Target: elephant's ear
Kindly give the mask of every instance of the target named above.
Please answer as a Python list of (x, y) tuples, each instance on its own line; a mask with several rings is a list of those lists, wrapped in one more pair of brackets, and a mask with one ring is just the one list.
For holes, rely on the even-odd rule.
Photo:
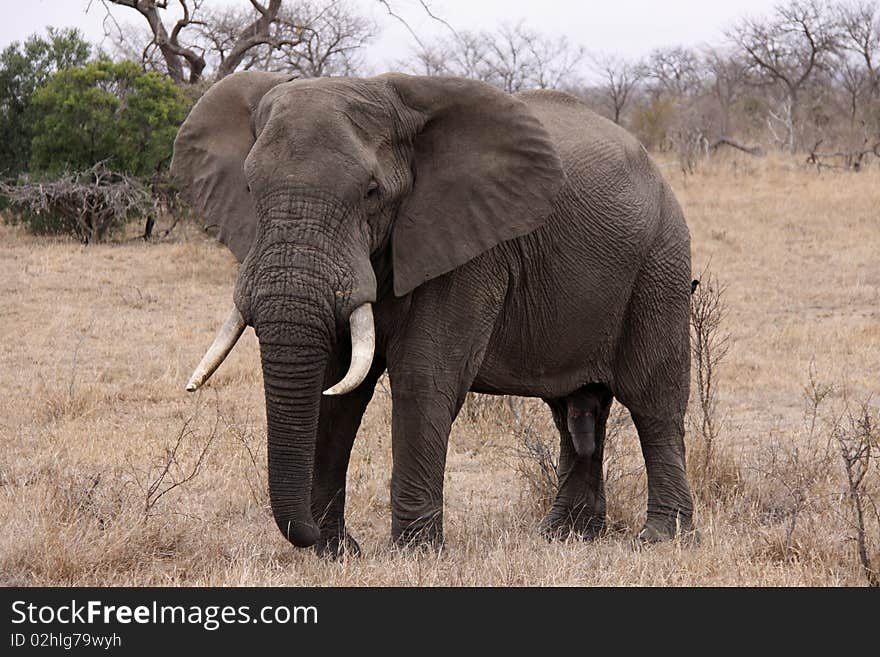
[(174, 144), (171, 172), (184, 197), (206, 220), (206, 229), (218, 227), (218, 239), (228, 247), (240, 262), (244, 259), (254, 238), (256, 223), (255, 212), (244, 174), (244, 162), (255, 141), (251, 117), (262, 97), (273, 87), (293, 79), (289, 74), (244, 71), (229, 76), (212, 86), (197, 102), (180, 128)]
[(422, 283), (452, 270), (501, 242), (527, 234), (542, 224), (551, 212), (552, 201), (564, 178), (560, 161), (547, 130), (522, 101), (486, 83), (456, 78), (420, 77), (392, 74), (383, 76), (417, 117), (413, 146), (414, 187), (402, 204), (392, 232), (392, 246), (395, 295), (403, 296)]

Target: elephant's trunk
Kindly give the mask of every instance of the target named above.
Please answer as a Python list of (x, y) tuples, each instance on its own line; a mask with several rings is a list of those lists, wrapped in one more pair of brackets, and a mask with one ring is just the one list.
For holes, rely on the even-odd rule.
[[(299, 547), (311, 547), (320, 537), (320, 531), (313, 519), (311, 511), (311, 491), (321, 394), (330, 351), (327, 327), (318, 322), (309, 322), (309, 312), (301, 310), (296, 313), (301, 319), (298, 323), (283, 321), (259, 325), (259, 334), (267, 413), (269, 487), (272, 510), (278, 527), (290, 542)], [(361, 383), (371, 367), (374, 341), (374, 332), (370, 304), (363, 304), (352, 315), (352, 358), (349, 372), (343, 380), (327, 393), (343, 394)]]
[(337, 387), (341, 393), (360, 384), (371, 366), (373, 346), (373, 325), (370, 303), (362, 304), (350, 312), (352, 293), (335, 294), (336, 290), (354, 289), (327, 264), (319, 274), (300, 265), (295, 255), (290, 255), (291, 266), (280, 271), (269, 263), (255, 269), (253, 288), (237, 287), (236, 302), (245, 317), (254, 325), (260, 345), (265, 393), (268, 442), (269, 490), (273, 514), (280, 531), (290, 542), (299, 547), (310, 547), (320, 539), (320, 531), (312, 515), (311, 498), (320, 407), (329, 360), (335, 352), (340, 327), (347, 319), (352, 328), (352, 364), (349, 373)]
[(320, 538), (320, 532), (311, 514), (311, 493), (317, 429), (322, 386), (329, 351), (322, 340), (313, 339), (311, 344), (301, 339), (312, 333), (311, 329), (299, 323), (280, 322), (269, 327), (261, 326), (259, 332), (267, 414), (269, 490), (273, 515), (280, 530), (290, 542), (299, 547), (310, 547)]

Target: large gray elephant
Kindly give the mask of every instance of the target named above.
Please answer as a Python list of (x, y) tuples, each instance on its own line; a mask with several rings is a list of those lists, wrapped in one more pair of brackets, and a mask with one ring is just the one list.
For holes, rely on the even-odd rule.
[(692, 499), (685, 476), (684, 415), (689, 389), (688, 307), (691, 279), (689, 234), (679, 205), (643, 147), (623, 129), (596, 115), (571, 95), (546, 90), (510, 95), (475, 80), (388, 74), (372, 78), (295, 80), (284, 74), (241, 72), (216, 83), (197, 103), (176, 136), (172, 171), (184, 194), (241, 262), (231, 314), (187, 386), (195, 390), (217, 368), (247, 324), (254, 327), (260, 344), (268, 428), (269, 487), (274, 520), (291, 543), (331, 554), (359, 549), (344, 526), (346, 472), (355, 435), (378, 378), (387, 368), (392, 392), (392, 532), (395, 542), (441, 542), (444, 469), (449, 431), (468, 391), (542, 397), (550, 407), (561, 437), (558, 496), (541, 526), (546, 535), (597, 536), (606, 522), (602, 464), (605, 419), (613, 396), (630, 410), (640, 438), (648, 476), (647, 519), (639, 537), (656, 541), (692, 527)]

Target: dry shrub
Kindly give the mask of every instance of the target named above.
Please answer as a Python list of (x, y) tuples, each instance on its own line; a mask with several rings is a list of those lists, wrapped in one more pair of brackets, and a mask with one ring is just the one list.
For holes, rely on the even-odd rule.
[[(35, 582), (74, 583), (85, 577), (94, 582), (101, 582), (102, 573), (125, 571), (135, 572), (148, 568), (154, 558), (173, 554), (175, 545), (182, 539), (184, 527), (174, 528), (170, 522), (148, 527), (142, 522), (135, 491), (121, 472), (112, 470), (96, 472), (83, 465), (71, 465), (60, 471), (47, 472), (32, 481), (28, 489), (20, 493), (23, 502), (8, 520), (7, 531), (15, 538), (4, 546), (0, 570), (9, 584), (27, 584)], [(41, 513), (33, 517), (26, 510), (33, 500), (39, 500)]]
[(525, 485), (524, 495), (537, 515), (545, 513), (555, 499), (558, 482), (558, 460), (557, 451), (551, 442), (539, 434), (526, 431), (521, 434), (516, 452), (519, 459), (517, 465), (517, 471)]
[(757, 521), (765, 527), (760, 533), (766, 544), (765, 556), (781, 561), (802, 559), (809, 550), (815, 533), (811, 530), (816, 514), (822, 511), (828, 503), (831, 483), (830, 470), (832, 462), (829, 442), (814, 439), (804, 440), (787, 435), (772, 434), (765, 445), (759, 450), (755, 463), (746, 466), (758, 476), (750, 482), (748, 493), (754, 497), (758, 514)]
[(159, 502), (168, 494), (192, 482), (205, 468), (211, 448), (218, 436), (222, 418), (215, 399), (216, 417), (204, 435), (199, 435), (196, 428), (202, 408), (197, 406), (194, 414), (182, 419), (180, 427), (175, 437), (170, 441), (163, 439), (147, 442), (136, 456), (129, 455), (127, 459), (128, 473), (140, 492), (143, 519), (145, 523), (156, 513)]
[(690, 317), (693, 387), (692, 404), (687, 417), (689, 429), (687, 449), (688, 455), (688, 477), (698, 501), (724, 500), (737, 494), (741, 483), (740, 469), (731, 451), (720, 442), (724, 421), (718, 411), (718, 385), (729, 348), (729, 334), (724, 327), (727, 311), (725, 299), (726, 285), (719, 282), (715, 276), (704, 271), (691, 298)]
[(266, 449), (266, 440), (264, 436), (257, 433), (255, 429), (252, 409), (248, 408), (245, 413), (243, 418), (238, 418), (235, 407), (231, 407), (220, 415), (226, 432), (233, 440), (244, 456), (244, 480), (252, 499), (257, 506), (267, 511), (271, 510), (268, 489), (268, 463), (265, 455)]
[(558, 454), (559, 434), (552, 422), (548, 421), (552, 414), (545, 404), (534, 401), (510, 397), (508, 407), (515, 438), (514, 454), (516, 458), (516, 470), (525, 486), (522, 493), (525, 498), (524, 505), (532, 517), (539, 518), (547, 512), (556, 495), (558, 480)]
[(858, 405), (857, 409), (847, 408), (843, 415), (833, 420), (831, 427), (831, 433), (839, 451), (846, 477), (845, 481), (846, 487), (844, 498), (849, 508), (845, 516), (855, 543), (859, 563), (870, 585), (874, 587), (880, 587), (880, 476), (877, 471), (876, 461), (880, 454), (880, 435), (876, 413), (866, 401)]
[(61, 175), (56, 180), (42, 181), (21, 180), (17, 185), (10, 185), (0, 182), (0, 190), (20, 213), (20, 219), (34, 231), (74, 235), (84, 243), (95, 243), (106, 241), (109, 236), (131, 218), (145, 216), (153, 210), (155, 203), (148, 190), (140, 180), (121, 173), (108, 170), (102, 161), (89, 168)]
[(647, 480), (638, 437), (627, 410), (621, 405), (614, 401), (607, 423), (604, 456), (604, 475), (605, 479), (607, 527), (609, 531), (619, 533), (637, 532), (644, 520), (647, 491)]
[(839, 413), (824, 408), (837, 391), (835, 385), (819, 382), (812, 362), (804, 392), (805, 408), (803, 429), (794, 435), (772, 434), (748, 468), (759, 476), (750, 481), (746, 491), (751, 500), (763, 543), (756, 551), (759, 556), (773, 561), (806, 563), (830, 569), (841, 562), (841, 555), (848, 555), (852, 565), (860, 569), (871, 586), (879, 586), (878, 571), (880, 543), (880, 480), (874, 460), (878, 453), (878, 436), (876, 412), (867, 400), (854, 406), (850, 404), (844, 390), (844, 411)]
[(465, 421), (473, 425), (479, 425), (485, 422), (494, 422), (509, 419), (515, 401), (512, 397), (483, 394), (468, 392), (461, 413)]

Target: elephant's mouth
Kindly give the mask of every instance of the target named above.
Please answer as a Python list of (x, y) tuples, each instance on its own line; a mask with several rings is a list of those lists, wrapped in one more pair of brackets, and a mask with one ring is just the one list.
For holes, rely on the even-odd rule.
[[(349, 318), (352, 346), (351, 359), (348, 371), (341, 381), (324, 391), (323, 395), (341, 395), (349, 393), (360, 385), (366, 377), (371, 367), (375, 348), (375, 329), (371, 303), (365, 303), (355, 309)], [(221, 365), (243, 333), (247, 325), (239, 310), (234, 305), (226, 320), (219, 330), (213, 342), (204, 355), (186, 384), (186, 391), (193, 392), (198, 390)]]

